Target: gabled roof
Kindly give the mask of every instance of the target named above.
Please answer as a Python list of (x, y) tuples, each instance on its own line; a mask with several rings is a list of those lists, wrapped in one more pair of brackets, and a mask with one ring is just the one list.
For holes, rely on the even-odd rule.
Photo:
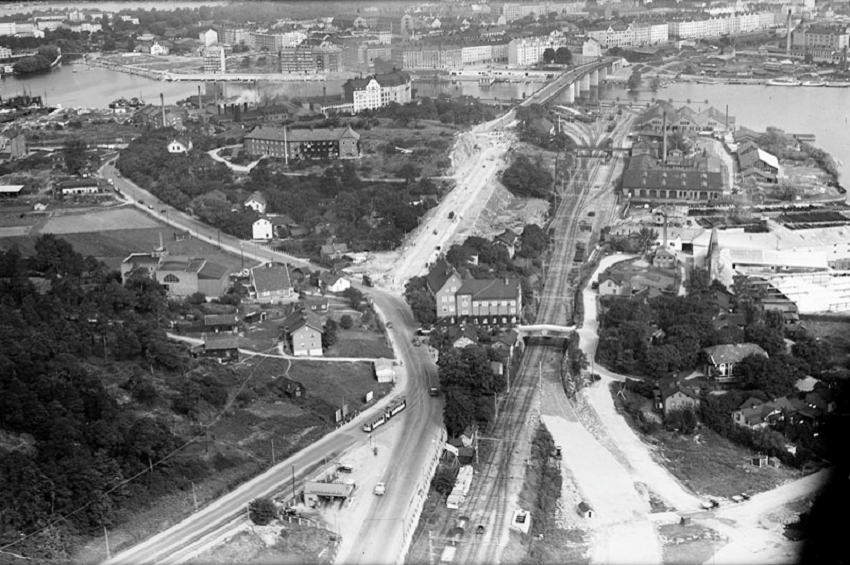
[(456, 271), (447, 261), (444, 257), (439, 257), (425, 278), (428, 286), (432, 293), (435, 293), (440, 290)]
[(463, 326), (453, 325), (448, 328), (447, 333), (450, 342), (454, 342), (464, 337), (465, 337), (476, 343), (479, 341), (476, 329), (470, 325), (461, 325)]
[(203, 321), (205, 326), (228, 325), (234, 325), (239, 323), (239, 318), (238, 314), (233, 313), (231, 314), (214, 314), (204, 315)]
[(335, 284), (340, 279), (345, 278), (341, 274), (329, 271), (323, 271), (319, 276), (319, 280), (326, 285), (331, 286)]
[(309, 327), (323, 334), (323, 327), (319, 317), (313, 312), (297, 306), (290, 314), (286, 316), (284, 323), (287, 332), (292, 333), (304, 327)]
[(674, 377), (667, 377), (659, 380), (659, 385), (662, 401), (663, 401), (677, 393), (681, 393), (696, 400), (700, 399), (694, 390), (683, 383), (681, 379)]
[(258, 191), (254, 191), (245, 202), (245, 206), (252, 202), (256, 202), (264, 206), (268, 203), (264, 195)]
[(459, 289), (456, 295), (471, 295), (472, 300), (497, 300), (516, 299), (521, 291), (521, 283), (520, 279), (489, 279), (481, 280), (469, 279), (465, 280)]
[(495, 238), (495, 242), (500, 242), (510, 246), (516, 245), (520, 241), (520, 236), (511, 229), (507, 229), (502, 233)]
[(704, 349), (709, 362), (715, 365), (740, 362), (746, 357), (753, 355), (761, 355), (767, 357), (767, 353), (757, 344), (749, 343), (744, 343), (740, 344), (725, 344), (709, 347)]
[(206, 260), (198, 272), (198, 277), (201, 279), (207, 279), (218, 280), (225, 276), (229, 273), (229, 269), (216, 263), (214, 263)]
[(278, 291), (282, 290), (291, 289), (292, 285), (287, 265), (274, 265), (269, 263), (251, 269), (251, 279), (257, 293)]
[(244, 137), (245, 140), (253, 139), (260, 140), (295, 142), (320, 141), (338, 141), (345, 137), (353, 137), (358, 140), (361, 136), (350, 127), (342, 128), (328, 128), (311, 130), (309, 129), (298, 129), (288, 130), (284, 128), (259, 126), (250, 133)]
[(321, 253), (327, 255), (331, 255), (339, 253), (344, 254), (348, 252), (347, 244), (343, 243), (338, 244), (327, 244), (321, 246)]
[(208, 336), (205, 340), (204, 345), (204, 349), (207, 351), (211, 351), (233, 349), (238, 349), (238, 336), (229, 334), (225, 335)]

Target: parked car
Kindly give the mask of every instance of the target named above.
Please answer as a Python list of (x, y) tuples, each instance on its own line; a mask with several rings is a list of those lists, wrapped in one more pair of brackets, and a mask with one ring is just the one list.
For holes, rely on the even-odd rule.
[(476, 529), (476, 534), (481, 535), (485, 533), (485, 526), (483, 525), (478, 525)]

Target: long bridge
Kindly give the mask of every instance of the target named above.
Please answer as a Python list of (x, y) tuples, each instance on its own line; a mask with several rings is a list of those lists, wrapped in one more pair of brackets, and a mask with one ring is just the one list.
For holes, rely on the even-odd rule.
[(597, 62), (590, 63), (576, 67), (565, 72), (523, 101), (521, 105), (526, 106), (533, 104), (545, 104), (563, 92), (567, 94), (567, 102), (572, 104), (581, 93), (590, 91), (591, 87), (596, 87), (607, 78), (609, 73), (620, 68), (620, 58), (606, 57)]

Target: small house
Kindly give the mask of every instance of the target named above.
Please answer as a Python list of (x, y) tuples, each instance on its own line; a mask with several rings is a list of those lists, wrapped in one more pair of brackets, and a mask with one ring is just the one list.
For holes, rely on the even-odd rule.
[(232, 335), (220, 335), (216, 336), (210, 336), (206, 337), (203, 346), (203, 356), (217, 358), (223, 361), (228, 360), (238, 361), (239, 357), (238, 342), (238, 336)]
[(284, 330), (292, 348), (292, 355), (297, 356), (323, 356), (322, 339), (323, 327), (317, 315), (311, 311), (296, 307), (286, 318), (284, 324)]
[(266, 213), (267, 201), (265, 197), (261, 192), (258, 191), (251, 194), (248, 199), (244, 202), (244, 207), (250, 208), (256, 211), (257, 213), (262, 215)]
[(216, 333), (223, 332), (236, 332), (241, 325), (238, 314), (234, 313), (229, 314), (216, 314), (204, 315), (203, 321), (204, 325), (204, 331)]
[(655, 253), (652, 260), (653, 266), (658, 268), (671, 269), (675, 268), (677, 264), (677, 259), (675, 254), (666, 249), (660, 248)]
[(394, 363), (388, 359), (376, 359), (373, 364), (376, 378), (379, 383), (393, 383), (396, 379), (396, 373)]
[(181, 137), (179, 138), (173, 138), (168, 144), (167, 149), (169, 153), (174, 154), (188, 154), (193, 147), (192, 141), (188, 138)]
[(705, 371), (705, 375), (715, 375), (717, 382), (730, 382), (735, 379), (734, 372), (735, 365), (750, 355), (761, 355), (767, 358), (767, 354), (758, 344), (746, 343), (738, 344), (722, 344), (703, 349), (703, 353), (706, 360)]
[(278, 379), (280, 388), (285, 395), (291, 399), (301, 398), (307, 394), (303, 384), (297, 381), (295, 381), (286, 377), (281, 377)]
[(321, 286), (326, 292), (339, 293), (344, 291), (351, 287), (350, 281), (338, 273), (326, 271), (319, 274), (319, 282)]
[(520, 236), (510, 229), (506, 229), (504, 232), (496, 237), (493, 243), (496, 246), (500, 246), (506, 249), (510, 258), (513, 259), (517, 251), (520, 244)]
[(629, 294), (630, 290), (629, 283), (619, 273), (605, 272), (599, 276), (598, 291), (600, 296), (617, 295), (615, 296)]
[(332, 243), (332, 244), (321, 245), (321, 257), (325, 259), (339, 259), (343, 257), (349, 251), (346, 243), (336, 244)]
[(578, 504), (578, 511), (580, 515), (584, 518), (593, 518), (594, 514), (593, 509), (587, 502), (583, 501)]
[(661, 410), (666, 418), (672, 411), (688, 409), (696, 410), (700, 402), (699, 397), (696, 392), (676, 377), (667, 377), (659, 380), (658, 384), (656, 409)]
[(281, 303), (295, 300), (297, 297), (290, 279), (288, 268), (286, 265), (277, 265), (272, 263), (269, 263), (256, 267), (250, 270), (251, 285), (256, 293), (256, 300), (261, 303)]

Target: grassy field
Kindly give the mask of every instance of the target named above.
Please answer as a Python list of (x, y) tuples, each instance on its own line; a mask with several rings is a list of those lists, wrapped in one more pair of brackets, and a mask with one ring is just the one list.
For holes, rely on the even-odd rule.
[(346, 330), (338, 330), (336, 343), (324, 353), (326, 357), (353, 357), (376, 358), (381, 357), (394, 358), (394, 352), (388, 344), (384, 334), (372, 331), (353, 328)]
[[(111, 268), (117, 268), (130, 253), (149, 252), (159, 246), (160, 236), (170, 255), (181, 255), (205, 258), (234, 270), (242, 269), (242, 259), (218, 249), (215, 245), (190, 237), (180, 241), (174, 241), (173, 235), (176, 229), (151, 219), (139, 212), (131, 210), (115, 210), (110, 212), (84, 215), (73, 215), (50, 219), (43, 231), (53, 233), (70, 243), (76, 251), (86, 256), (91, 255), (104, 262)], [(18, 236), (0, 237), (0, 247), (9, 247), (15, 243), (25, 255), (33, 253), (37, 234), (33, 232), (28, 236)], [(254, 260), (246, 258), (244, 266), (249, 268), (257, 264)], [(51, 226), (58, 227), (60, 231), (52, 231)]]
[(748, 449), (735, 444), (703, 426), (696, 436), (683, 436), (674, 432), (661, 431), (653, 435), (649, 440), (654, 449), (656, 458), (663, 465), (687, 487), (699, 494), (723, 497), (729, 497), (743, 492), (752, 493), (767, 491), (788, 481), (799, 478), (799, 472), (786, 467), (774, 468), (768, 467), (758, 468), (751, 465), (749, 460), (754, 454)]
[(343, 400), (354, 410), (362, 410), (366, 405), (365, 398), (366, 392), (373, 391), (376, 399), (386, 394), (393, 387), (389, 384), (379, 384), (374, 375), (372, 364), (368, 362), (336, 362), (301, 360), (291, 360), (279, 358), (256, 358), (245, 362), (243, 370), (253, 371), (252, 380), (256, 388), (264, 387), (268, 390), (277, 388), (274, 382), (278, 377), (283, 376), (302, 383), (306, 390), (305, 408), (325, 414), (323, 410), (329, 406), (338, 408)]

